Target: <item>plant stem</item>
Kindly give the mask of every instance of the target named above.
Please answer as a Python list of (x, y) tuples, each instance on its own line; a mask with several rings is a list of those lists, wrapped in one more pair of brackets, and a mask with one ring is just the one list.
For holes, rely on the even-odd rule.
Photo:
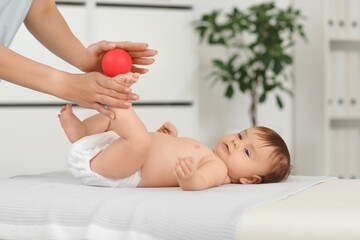
[(252, 84), (251, 93), (251, 101), (250, 112), (251, 116), (252, 126), (256, 126), (256, 99), (257, 93), (256, 95), (257, 82), (254, 82), (253, 86)]

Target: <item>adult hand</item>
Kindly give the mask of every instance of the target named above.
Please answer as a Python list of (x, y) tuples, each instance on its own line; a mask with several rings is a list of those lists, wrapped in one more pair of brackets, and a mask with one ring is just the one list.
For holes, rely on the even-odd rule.
[[(105, 53), (110, 50), (115, 48), (119, 48), (124, 50), (128, 52), (132, 58), (133, 64), (140, 65), (151, 65), (154, 61), (154, 59), (148, 57), (156, 56), (157, 51), (152, 49), (148, 49), (148, 44), (144, 43), (122, 42), (110, 42), (105, 40), (94, 44), (90, 45), (83, 53), (80, 57), (78, 66), (82, 71), (86, 72), (90, 72), (94, 71), (103, 72), (101, 68), (101, 61)], [(130, 72), (136, 72), (142, 74), (148, 72), (148, 69), (133, 66)]]
[(89, 72), (91, 73), (79, 74), (70, 74), (62, 91), (64, 93), (61, 98), (71, 101), (82, 107), (87, 108), (94, 109), (103, 114), (113, 119), (115, 115), (112, 111), (103, 106), (104, 105), (110, 107), (123, 108), (127, 108), (132, 105), (130, 100), (139, 100), (139, 95), (132, 93), (130, 86), (137, 81), (140, 74), (130, 72), (126, 74), (123, 74), (110, 78), (98, 72)]

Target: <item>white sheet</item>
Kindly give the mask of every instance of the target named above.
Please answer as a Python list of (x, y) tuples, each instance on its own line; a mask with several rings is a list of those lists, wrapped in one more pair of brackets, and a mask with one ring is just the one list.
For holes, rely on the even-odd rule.
[(305, 189), (317, 183), (327, 181), (330, 177), (298, 177), (292, 176), (284, 183), (252, 185), (243, 185), (231, 184), (202, 191), (190, 192), (183, 191), (178, 188), (123, 188), (117, 189), (111, 188), (91, 187), (82, 185), (67, 173), (57, 173), (38, 176), (22, 176), (7, 180), (0, 180), (0, 239), (134, 239), (138, 240), (171, 239), (235, 239), (238, 224), (244, 211), (250, 207), (279, 200)]

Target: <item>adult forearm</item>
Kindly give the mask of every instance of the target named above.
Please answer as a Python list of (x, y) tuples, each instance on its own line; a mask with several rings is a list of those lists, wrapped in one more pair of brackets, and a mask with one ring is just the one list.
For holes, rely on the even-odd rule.
[(85, 49), (81, 42), (77, 39), (71, 31), (66, 22), (57, 8), (55, 2), (52, 0), (34, 0), (24, 22), (29, 31), (47, 48), (55, 54), (69, 63), (76, 67), (80, 68), (79, 58)]
[(5, 47), (0, 44), (0, 78), (18, 85), (32, 89), (38, 91), (56, 96), (62, 98), (63, 92), (64, 80), (68, 74), (50, 67), (31, 60), (20, 55)]

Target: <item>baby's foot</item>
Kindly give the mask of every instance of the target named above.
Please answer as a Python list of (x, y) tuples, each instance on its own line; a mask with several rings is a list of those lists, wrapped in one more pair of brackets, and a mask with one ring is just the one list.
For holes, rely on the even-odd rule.
[(113, 77), (113, 80), (122, 85), (129, 87), (133, 84), (137, 82), (140, 75), (139, 73), (135, 73), (129, 72), (125, 74), (116, 75), (118, 76)]
[(73, 143), (85, 136), (86, 136), (86, 128), (85, 126), (73, 113), (71, 104), (67, 104), (67, 105), (62, 107), (58, 116), (60, 120), (61, 125), (71, 143)]

